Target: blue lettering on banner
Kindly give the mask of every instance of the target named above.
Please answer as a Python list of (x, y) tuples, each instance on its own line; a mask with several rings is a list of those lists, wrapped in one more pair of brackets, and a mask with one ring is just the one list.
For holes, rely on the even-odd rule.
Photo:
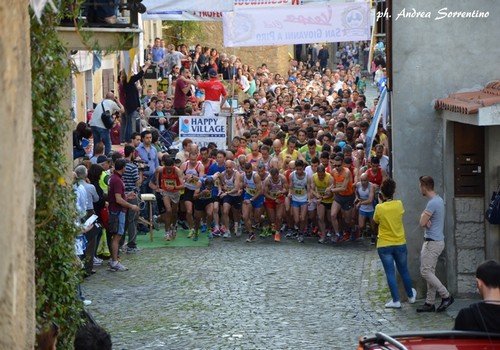
[[(222, 138), (226, 137), (226, 134), (204, 134), (201, 136), (205, 137), (210, 138)], [(183, 132), (182, 137), (190, 137), (188, 138), (200, 137), (201, 135), (197, 133), (184, 133)]]
[(326, 30), (325, 31), (325, 37), (328, 38), (332, 38), (339, 37), (341, 34), (341, 29), (339, 28), (334, 28), (336, 29)]
[(315, 29), (317, 30), (305, 31), (295, 32), (291, 32), (285, 33), (285, 39), (289, 40), (306, 39), (322, 39), (323, 37), (323, 31), (320, 29)]
[(191, 125), (190, 132), (195, 133), (225, 133), (225, 126), (221, 125)]
[(268, 33), (264, 33), (258, 34), (256, 36), (257, 40), (261, 41), (265, 41), (274, 40), (274, 32), (266, 32)]
[(217, 124), (218, 119), (214, 118), (193, 118), (191, 121), (192, 125), (200, 125)]

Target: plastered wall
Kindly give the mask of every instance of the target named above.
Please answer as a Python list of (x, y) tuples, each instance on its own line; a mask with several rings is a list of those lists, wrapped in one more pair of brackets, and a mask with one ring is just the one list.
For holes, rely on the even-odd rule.
[(0, 349), (32, 349), (34, 344), (34, 234), (34, 205), (32, 125), (31, 98), (30, 50), (28, 4), (27, 0), (1, 0), (0, 5), (0, 27), (5, 29), (0, 32), (0, 103), (2, 110), (0, 118), (2, 133), (0, 142), (0, 226)]

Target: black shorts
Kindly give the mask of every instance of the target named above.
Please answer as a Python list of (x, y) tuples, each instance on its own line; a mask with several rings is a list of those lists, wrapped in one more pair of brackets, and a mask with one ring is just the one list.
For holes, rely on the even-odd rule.
[(350, 195), (346, 196), (337, 194), (335, 197), (334, 201), (338, 203), (340, 205), (341, 209), (346, 211), (351, 209), (354, 208), (355, 194)]
[(213, 197), (212, 199), (198, 199), (194, 201), (194, 209), (198, 211), (205, 211), (206, 206), (210, 205), (209, 204), (214, 202), (214, 201)]
[(322, 205), (327, 209), (325, 210), (330, 210), (332, 206), (333, 203), (329, 203), (320, 202), (318, 203)]
[(192, 189), (185, 188), (184, 193), (181, 198), (181, 200), (192, 202), (194, 202), (194, 194), (195, 190), (190, 190)]
[(222, 198), (222, 202), (223, 204), (227, 203), (235, 209), (239, 210), (240, 208), (241, 210), (242, 202), (242, 197), (241, 195), (233, 196), (227, 195)]

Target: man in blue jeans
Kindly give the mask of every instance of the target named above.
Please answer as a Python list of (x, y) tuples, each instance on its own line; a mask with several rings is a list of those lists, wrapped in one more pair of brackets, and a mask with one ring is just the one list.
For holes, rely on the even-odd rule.
[(105, 127), (102, 121), (101, 117), (104, 111), (109, 111), (113, 116), (116, 112), (123, 113), (125, 112), (123, 105), (121, 105), (119, 101), (112, 92), (107, 92), (104, 100), (97, 104), (92, 115), (90, 123), (94, 141), (94, 153), (95, 151), (95, 145), (102, 141), (105, 146), (105, 155), (109, 154), (112, 150), (111, 145), (110, 130)]

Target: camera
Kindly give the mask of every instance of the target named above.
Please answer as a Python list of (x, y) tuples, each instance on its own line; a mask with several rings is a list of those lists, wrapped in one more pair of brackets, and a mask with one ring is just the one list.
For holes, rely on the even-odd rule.
[(137, 165), (138, 169), (138, 170), (143, 172), (145, 171), (149, 171), (150, 169), (149, 165), (147, 165), (147, 162), (143, 160), (133, 160), (133, 163)]

